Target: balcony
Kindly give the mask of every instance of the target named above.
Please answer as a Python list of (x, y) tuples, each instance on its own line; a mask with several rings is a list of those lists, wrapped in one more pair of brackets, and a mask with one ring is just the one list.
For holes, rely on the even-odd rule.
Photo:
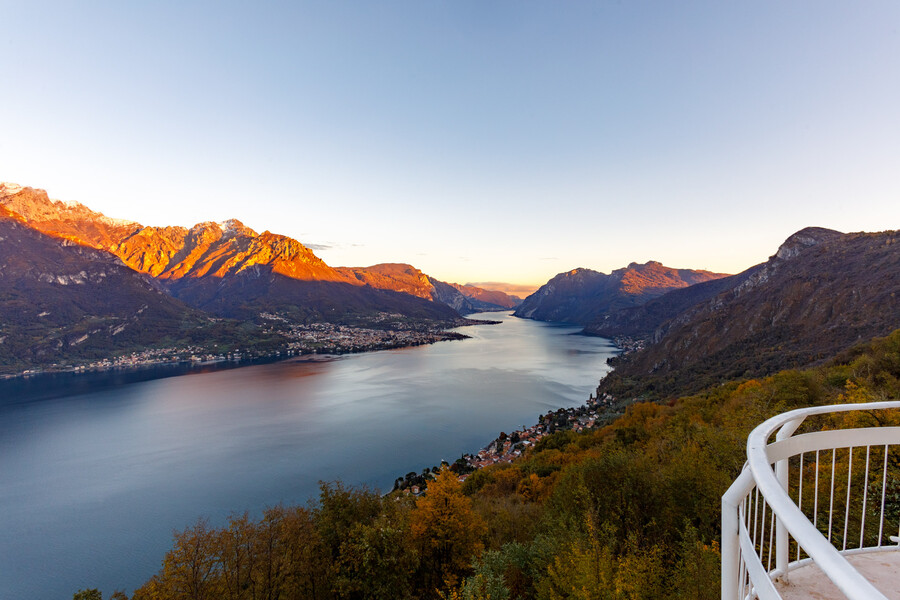
[[(815, 598), (819, 599), (846, 598), (853, 600), (900, 600), (900, 447), (900, 426), (881, 426), (890, 409), (900, 409), (900, 401), (807, 408), (795, 410), (769, 419), (757, 427), (748, 438), (745, 469), (722, 498), (722, 563), (721, 598), (728, 600)], [(867, 411), (858, 415), (875, 426), (821, 430), (822, 417), (854, 411)]]

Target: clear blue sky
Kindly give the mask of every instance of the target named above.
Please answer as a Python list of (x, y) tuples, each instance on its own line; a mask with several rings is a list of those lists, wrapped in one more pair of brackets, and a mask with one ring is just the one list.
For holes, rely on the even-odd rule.
[(350, 2), (30, 2), (1, 2), (0, 179), (46, 189), (55, 198), (80, 201), (108, 215), (160, 226), (237, 218), (254, 228), (290, 235), (312, 246), (328, 264), (358, 266), (382, 262), (408, 262), (443, 280), (539, 283), (579, 265), (609, 272), (632, 261), (658, 260), (670, 266), (737, 272), (766, 259), (789, 234), (809, 224), (849, 231), (900, 229), (900, 3), (895, 1), (613, 2), (466, 1)]

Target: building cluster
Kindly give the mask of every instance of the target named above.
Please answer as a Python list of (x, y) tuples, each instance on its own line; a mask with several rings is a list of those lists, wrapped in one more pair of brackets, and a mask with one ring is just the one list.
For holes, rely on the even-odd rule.
[(22, 371), (21, 375), (33, 375), (46, 372), (101, 370), (105, 369), (135, 367), (178, 362), (191, 363), (269, 359), (306, 354), (339, 354), (398, 348), (428, 344), (440, 341), (464, 339), (469, 336), (444, 330), (442, 325), (426, 321), (403, 321), (404, 316), (396, 313), (381, 313), (368, 317), (368, 322), (378, 328), (322, 322), (306, 324), (295, 323), (284, 316), (268, 312), (263, 312), (259, 314), (264, 323), (260, 331), (265, 334), (279, 334), (290, 340), (280, 350), (256, 351), (245, 349), (228, 352), (217, 352), (209, 347), (195, 346), (156, 348), (139, 351), (112, 358), (105, 358), (78, 365), (53, 364), (46, 367)]
[(290, 350), (266, 353), (252, 352), (247, 350), (221, 353), (210, 353), (208, 349), (200, 346), (185, 346), (147, 349), (133, 352), (113, 358), (105, 358), (74, 366), (65, 364), (53, 363), (45, 369), (32, 369), (23, 371), (21, 375), (33, 375), (45, 372), (59, 372), (70, 371), (77, 372), (118, 368), (125, 368), (177, 363), (205, 363), (227, 361), (236, 361), (260, 358), (276, 358), (282, 356), (292, 356), (296, 353)]
[(373, 328), (321, 322), (306, 324), (294, 323), (281, 316), (268, 313), (260, 313), (260, 317), (271, 323), (264, 331), (268, 333), (279, 333), (291, 340), (287, 346), (288, 350), (300, 353), (340, 353), (357, 352), (415, 346), (447, 340), (465, 338), (461, 334), (446, 331), (439, 325), (405, 324), (398, 320), (402, 316), (383, 312), (373, 317), (372, 322), (384, 324), (385, 328)]
[(614, 340), (615, 345), (622, 350), (622, 355), (638, 351), (643, 350), (645, 346), (645, 339), (637, 339), (629, 337), (616, 337)]
[[(539, 422), (534, 425), (517, 430), (508, 435), (504, 432), (484, 448), (477, 453), (464, 455), (463, 458), (472, 471), (495, 464), (512, 462), (547, 435), (557, 431), (568, 430), (579, 432), (597, 427), (604, 423), (603, 412), (614, 404), (614, 397), (598, 391), (596, 395), (592, 394), (584, 405), (571, 408), (561, 408), (555, 411), (549, 411), (539, 417)], [(464, 481), (470, 473), (460, 474), (459, 481)]]

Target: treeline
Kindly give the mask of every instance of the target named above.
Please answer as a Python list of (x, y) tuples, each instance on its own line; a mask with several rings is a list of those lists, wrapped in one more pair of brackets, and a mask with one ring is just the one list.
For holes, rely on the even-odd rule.
[[(257, 521), (242, 515), (232, 517), (224, 527), (212, 528), (203, 520), (177, 534), (159, 572), (133, 595), (133, 600), (228, 599), (448, 599), (633, 600), (659, 598), (710, 599), (719, 598), (719, 498), (743, 467), (746, 438), (751, 429), (769, 416), (803, 406), (900, 398), (900, 331), (836, 358), (829, 365), (806, 371), (785, 371), (766, 378), (731, 383), (665, 404), (637, 403), (598, 429), (578, 434), (566, 430), (547, 437), (516, 463), (477, 470), (461, 485), (449, 469), (443, 469), (420, 499), (401, 493), (382, 497), (371, 491), (323, 483), (318, 499), (309, 507), (271, 508)], [(865, 413), (817, 418), (816, 427), (840, 426), (850, 418), (863, 423), (873, 418)], [(900, 513), (900, 497), (890, 500), (888, 510)], [(891, 464), (892, 476), (900, 477), (900, 464)], [(882, 424), (900, 419), (879, 415)]]

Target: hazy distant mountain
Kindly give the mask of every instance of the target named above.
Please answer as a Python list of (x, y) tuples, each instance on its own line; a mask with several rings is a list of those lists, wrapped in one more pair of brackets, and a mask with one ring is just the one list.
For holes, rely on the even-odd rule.
[(513, 284), (505, 282), (488, 281), (486, 282), (466, 282), (465, 286), (480, 288), (485, 290), (502, 292), (514, 298), (517, 302), (521, 302), (522, 298), (526, 297), (536, 291), (539, 286), (523, 284)]
[(697, 390), (709, 384), (741, 377), (757, 376), (784, 368), (805, 365), (831, 356), (857, 343), (890, 333), (900, 326), (900, 234), (894, 232), (845, 234), (821, 228), (806, 228), (789, 237), (768, 261), (722, 282), (726, 288), (686, 308), (657, 328), (647, 348), (621, 359), (612, 374), (603, 382), (605, 388), (623, 396), (643, 394), (673, 396)]
[(413, 266), (403, 263), (385, 263), (366, 267), (341, 267), (336, 270), (354, 280), (377, 289), (401, 292), (449, 306), (461, 314), (474, 312), (474, 307), (465, 296), (448, 284), (432, 278)]
[(698, 270), (670, 268), (654, 261), (643, 264), (631, 263), (628, 267), (615, 270), (609, 275), (588, 269), (580, 268), (557, 275), (522, 302), (513, 314), (517, 316), (539, 320), (565, 322), (586, 325), (606, 314), (643, 304), (672, 290), (720, 278), (727, 275)]
[(476, 287), (444, 282), (427, 275), (413, 266), (403, 263), (386, 263), (365, 267), (338, 267), (337, 271), (360, 282), (378, 289), (402, 292), (448, 305), (461, 314), (466, 314), (482, 310), (497, 310), (513, 307), (517, 299), (501, 292), (493, 292)]
[(477, 309), (484, 310), (488, 310), (507, 309), (514, 308), (522, 303), (522, 298), (514, 295), (508, 294), (502, 291), (485, 289), (471, 284), (450, 284), (469, 299)]

